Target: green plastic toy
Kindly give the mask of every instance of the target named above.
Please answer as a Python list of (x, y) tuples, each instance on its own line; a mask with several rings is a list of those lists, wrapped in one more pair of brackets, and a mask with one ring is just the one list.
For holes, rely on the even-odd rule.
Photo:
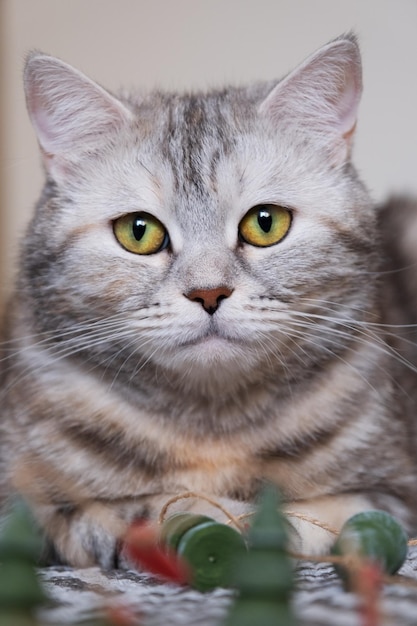
[(209, 591), (217, 587), (227, 587), (230, 583), (231, 573), (236, 559), (247, 550), (243, 536), (228, 525), (222, 524), (207, 516), (184, 513), (178, 513), (167, 519), (162, 525), (160, 539), (162, 543), (175, 550), (180, 557), (190, 566), (191, 576), (190, 582), (193, 587), (201, 591)]
[[(378, 563), (384, 573), (392, 575), (397, 572), (404, 562), (407, 554), (408, 544), (407, 534), (397, 520), (387, 513), (378, 509), (359, 513), (348, 519), (342, 528), (338, 538), (332, 549), (332, 553), (336, 555), (354, 555), (367, 558)], [(343, 577), (346, 572), (338, 565), (337, 570)]]
[(291, 598), (294, 582), (292, 567), (287, 551), (287, 523), (280, 510), (280, 503), (276, 489), (271, 486), (265, 489), (248, 535), (249, 550), (239, 558), (233, 577), (233, 583), (239, 593), (224, 624), (226, 626), (295, 626), (296, 622), (291, 605)]
[(47, 598), (37, 577), (36, 567), (44, 544), (26, 505), (21, 501), (16, 501), (4, 521), (0, 533), (0, 626), (31, 626), (36, 623), (34, 615), (34, 610), (46, 602)]

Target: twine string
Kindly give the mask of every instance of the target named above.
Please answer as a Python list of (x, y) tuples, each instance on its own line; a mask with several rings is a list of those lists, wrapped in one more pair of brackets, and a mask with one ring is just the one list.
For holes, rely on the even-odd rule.
[[(169, 508), (174, 504), (183, 499), (187, 499), (191, 498), (203, 500), (219, 510), (225, 515), (228, 524), (232, 524), (237, 528), (239, 532), (244, 533), (246, 529), (241, 522), (253, 516), (254, 512), (247, 513), (236, 516), (215, 499), (200, 493), (188, 491), (176, 495), (167, 500), (161, 509), (159, 515), (158, 524), (161, 525), (166, 519)], [(356, 555), (312, 555), (288, 551), (288, 555), (294, 559), (320, 563), (326, 563), (343, 566), (350, 572), (354, 574), (358, 569), (363, 564), (364, 560)], [(293, 517), (314, 525), (336, 536), (339, 536), (339, 531), (327, 524), (317, 519), (301, 513), (293, 511), (288, 511), (284, 514), (288, 517)], [(417, 580), (398, 574), (394, 576), (385, 575), (381, 578), (385, 584), (399, 584), (417, 588)], [(408, 541), (408, 546), (417, 546), (417, 538), (413, 538)]]
[(183, 499), (191, 498), (204, 500), (214, 507), (220, 510), (225, 516), (228, 521), (236, 526), (236, 527), (242, 534), (246, 528), (240, 523), (240, 517), (235, 516), (220, 503), (214, 499), (206, 495), (190, 491), (179, 494), (172, 497), (164, 504), (160, 512), (158, 522), (161, 525), (165, 521), (167, 512), (170, 506)]
[(338, 530), (323, 522), (322, 521), (304, 514), (292, 511), (288, 511), (284, 514), (289, 517), (293, 517), (319, 527), (324, 530), (338, 537), (339, 532)]

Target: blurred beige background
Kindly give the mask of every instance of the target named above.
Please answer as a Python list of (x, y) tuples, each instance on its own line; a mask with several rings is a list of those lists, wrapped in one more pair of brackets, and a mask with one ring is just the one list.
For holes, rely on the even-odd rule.
[(1, 262), (0, 299), (8, 292), (19, 238), (41, 188), (42, 178), (35, 138), (26, 116), (21, 80), (23, 61), (27, 50), (37, 48), (60, 57), (79, 68), (109, 88), (133, 85), (151, 87), (156, 85), (174, 88), (197, 87), (281, 76), (316, 48), (345, 31), (354, 29), (359, 36), (363, 53), (365, 91), (361, 108), (356, 147), (356, 163), (377, 200), (389, 193), (403, 191), (417, 194), (417, 0), (0, 0), (0, 208)]

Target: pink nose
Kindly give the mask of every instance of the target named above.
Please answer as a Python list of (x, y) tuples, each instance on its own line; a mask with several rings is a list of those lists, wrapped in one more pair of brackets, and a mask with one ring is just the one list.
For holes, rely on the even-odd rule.
[(197, 302), (201, 304), (208, 314), (213, 315), (219, 307), (221, 301), (229, 297), (233, 290), (232, 290), (225, 286), (221, 286), (213, 289), (196, 289), (184, 294), (189, 300)]

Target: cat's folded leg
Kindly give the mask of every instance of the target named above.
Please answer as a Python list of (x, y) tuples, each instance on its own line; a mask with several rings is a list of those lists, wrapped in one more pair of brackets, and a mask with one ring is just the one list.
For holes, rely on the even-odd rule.
[(352, 516), (360, 512), (375, 508), (372, 498), (365, 494), (342, 494), (289, 503), (284, 508), (292, 528), (290, 543), (292, 551), (304, 555), (313, 555), (328, 554), (336, 538), (344, 523)]
[[(130, 524), (139, 519), (157, 523), (164, 505), (173, 500), (165, 512), (165, 519), (176, 512), (190, 512), (209, 516), (223, 523), (230, 522), (229, 513), (243, 522), (250, 521), (250, 514), (255, 510), (255, 504), (214, 496), (212, 500), (221, 505), (223, 510), (203, 499), (195, 497), (175, 499), (172, 493), (109, 500), (90, 500), (74, 506), (58, 506), (50, 504), (31, 503), (38, 520), (54, 547), (54, 551), (62, 562), (78, 567), (85, 567), (98, 565), (106, 569), (119, 568), (128, 569), (137, 566), (130, 562), (123, 549), (123, 538)], [(342, 494), (288, 503), (283, 507), (290, 526), (290, 550), (303, 556), (328, 554), (337, 534), (350, 516), (374, 508), (383, 508), (395, 515), (404, 523), (406, 509), (397, 499), (385, 498), (382, 506), (369, 494)]]
[[(53, 550), (62, 562), (78, 567), (86, 567), (98, 565), (106, 569), (119, 568), (127, 569), (133, 566), (123, 550), (123, 538), (130, 524), (139, 519), (157, 522), (161, 511), (166, 503), (172, 498), (172, 494), (156, 494), (133, 498), (122, 498), (114, 500), (89, 500), (73, 506), (58, 506), (50, 504), (31, 503), (37, 519), (53, 546)], [(185, 498), (173, 503), (167, 511), (167, 515), (182, 511), (193, 512), (207, 515), (222, 522), (228, 522), (228, 515), (206, 501), (198, 498)], [(250, 512), (252, 508), (249, 504), (223, 498), (212, 498), (227, 511), (236, 516)]]

